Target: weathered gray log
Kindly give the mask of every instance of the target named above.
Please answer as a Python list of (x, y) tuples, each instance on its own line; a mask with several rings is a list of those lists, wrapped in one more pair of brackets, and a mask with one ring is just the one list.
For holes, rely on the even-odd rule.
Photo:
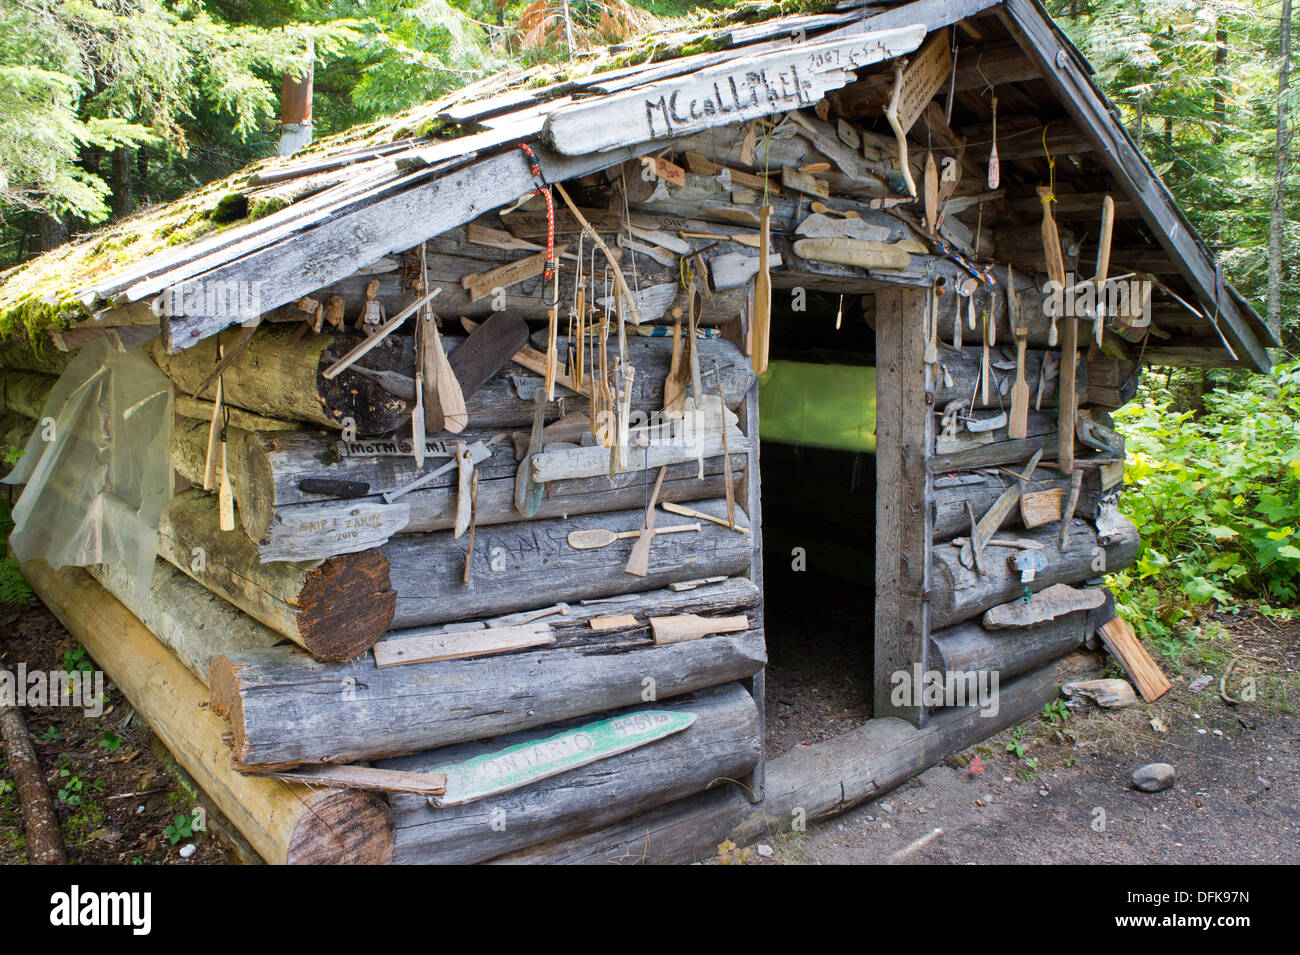
[[(1134, 364), (1098, 355), (1090, 360), (1085, 352), (1080, 354), (1076, 375), (1079, 404), (1114, 408), (1131, 399), (1136, 392), (1137, 382)], [(976, 408), (986, 407), (982, 400), (982, 389), (977, 387), (982, 361), (982, 348), (968, 345), (959, 351), (941, 346), (939, 353), (940, 371), (936, 374), (935, 407), (941, 410), (950, 400), (970, 401), (973, 394)], [(1000, 339), (991, 353), (993, 383), (1002, 383), (1005, 389), (991, 388), (990, 406), (1006, 409), (1010, 403), (1009, 395), (1016, 378), (1015, 342), (1008, 336), (1007, 340)], [(1040, 349), (1026, 349), (1025, 377), (1030, 386), (1031, 402), (1035, 396), (1044, 352)], [(1056, 407), (1057, 391), (1054, 387), (1051, 394), (1044, 397), (1042, 407)], [(978, 341), (979, 332), (962, 327), (966, 339)]]
[(954, 436), (946, 437), (936, 428), (933, 470), (936, 475), (952, 471), (997, 465), (1008, 465), (1027, 460), (1038, 450), (1044, 450), (1048, 458), (1054, 458), (1057, 445), (1057, 426), (1054, 412), (1036, 412), (1031, 409), (1027, 416), (1026, 439), (1009, 439), (1007, 425), (985, 432), (970, 432), (962, 423)]
[(162, 512), (159, 527), (159, 554), (194, 580), (322, 660), (346, 660), (366, 651), (390, 628), (397, 595), (390, 586), (387, 559), (375, 549), (333, 557), (321, 563), (261, 562), (256, 545), (241, 531), (224, 532), (219, 529), (217, 497), (193, 489), (175, 497)]
[[(289, 325), (263, 327), (223, 374), (223, 396), (229, 404), (267, 417), (288, 419), (341, 430), (351, 421), (357, 435), (390, 434), (409, 421), (410, 402), (380, 387), (374, 380), (350, 369), (328, 380), (321, 373), (362, 339), (361, 333), (308, 335), (290, 345), (297, 331)], [(532, 399), (520, 397), (513, 379), (539, 376), (511, 362), (467, 402), (469, 429), (526, 428), (532, 421)], [(663, 383), (671, 358), (671, 342), (666, 338), (628, 337), (628, 356), (636, 370), (631, 407), (647, 413), (661, 409), (663, 400)], [(150, 346), (152, 359), (185, 391), (192, 394), (215, 366), (215, 337), (177, 354), (168, 354), (160, 342)], [(700, 342), (701, 361), (706, 369), (719, 362), (724, 397), (731, 408), (742, 401), (752, 379), (752, 369), (734, 344), (721, 339)], [(391, 334), (358, 363), (373, 371), (394, 371), (410, 377), (415, 363), (413, 339), (407, 334)], [(587, 400), (580, 396), (569, 396), (564, 404), (567, 412), (586, 412)], [(465, 338), (451, 333), (441, 339), (449, 353)], [(448, 332), (460, 332), (449, 320)], [(710, 380), (710, 392), (716, 392), (718, 386)]]
[(761, 630), (626, 652), (607, 653), (600, 648), (578, 647), (525, 651), (503, 655), (380, 668), (366, 658), (343, 664), (321, 664), (296, 649), (281, 647), (216, 659), (211, 669), (212, 707), (230, 721), (232, 750), (238, 762), (254, 765), (348, 762), (420, 752), (431, 748), (524, 730), (573, 717), (636, 704), (650, 688), (660, 699), (751, 676), (767, 663)]
[(885, 793), (947, 757), (1039, 712), (1045, 703), (1058, 697), (1060, 684), (1101, 671), (1096, 655), (1078, 652), (1023, 675), (1000, 687), (996, 713), (971, 707), (940, 712), (920, 730), (896, 718), (877, 718), (827, 743), (799, 748), (766, 763), (766, 797), (760, 805), (750, 804), (738, 787), (719, 788), (684, 799), (619, 823), (566, 840), (557, 840), (493, 860), (505, 864), (683, 863), (702, 860), (716, 854), (716, 846), (729, 838), (739, 846), (791, 832), (795, 825), (825, 819)]
[[(1015, 483), (1015, 479), (1006, 473), (974, 471), (936, 477), (934, 489), (935, 508), (934, 537), (936, 541), (969, 535), (970, 519), (965, 505), (968, 500), (977, 519), (983, 515), (1007, 487)], [(1076, 517), (1089, 518), (1095, 515), (1097, 503), (1101, 495), (1099, 470), (1087, 469), (1084, 473), (1080, 496), (1075, 512)], [(1068, 492), (1070, 481), (1055, 468), (1039, 466), (1027, 488), (1031, 492), (1058, 489)], [(1021, 527), (1022, 523), (1019, 507), (1014, 507), (1004, 523), (1003, 527)], [(1008, 468), (1014, 470), (1017, 465), (1009, 463)]]
[[(421, 772), (519, 744), (539, 741), (591, 721), (647, 710), (687, 711), (695, 715), (695, 722), (683, 731), (650, 744), (541, 781), (526, 788), (460, 806), (433, 809), (425, 798), (400, 793), (389, 797), (397, 828), (394, 864), (469, 864), (609, 823), (707, 789), (718, 780), (744, 778), (758, 762), (761, 749), (757, 709), (750, 695), (738, 684), (733, 683), (665, 701), (641, 704), (622, 710), (549, 725), (522, 733), (381, 762), (382, 768)], [(506, 826), (492, 824), (504, 817)]]
[[(322, 479), (368, 485), (371, 494), (354, 500), (381, 504), (380, 493), (405, 485), (451, 459), (430, 458), (422, 472), (410, 455), (338, 454), (339, 440), (323, 432), (294, 432), (269, 435), (237, 432), (231, 447), (234, 490), (243, 527), (252, 539), (273, 546), (294, 527), (311, 520), (313, 511), (336, 504), (335, 500), (301, 490), (302, 479)], [(628, 508), (644, 503), (644, 477), (636, 454), (629, 458), (629, 470), (615, 476), (551, 482), (536, 518), (546, 518)], [(509, 440), (489, 445), (492, 457), (476, 466), (479, 482), (476, 522), (480, 525), (501, 524), (519, 519), (513, 498), (517, 464), (513, 446)], [(454, 525), (457, 505), (457, 472), (454, 468), (427, 485), (398, 499), (410, 509), (405, 534), (448, 529)], [(705, 459), (705, 478), (699, 481), (696, 462), (670, 466), (660, 497), (664, 501), (691, 501), (723, 494), (721, 456)], [(737, 482), (743, 477), (748, 459), (742, 447), (731, 449), (732, 470)], [(456, 437), (464, 443), (485, 442), (497, 432), (465, 431)], [(200, 444), (192, 441), (188, 447), (191, 456), (206, 451), (206, 426)]]
[(984, 553), (985, 576), (961, 565), (957, 546), (934, 546), (932, 585), (930, 606), (932, 627), (937, 630), (970, 618), (990, 608), (1023, 596), (1026, 589), (1036, 592), (1057, 583), (1076, 584), (1089, 578), (1123, 569), (1135, 559), (1139, 541), (1136, 529), (1130, 521), (1121, 517), (1122, 525), (1114, 540), (1103, 547), (1093, 526), (1076, 520), (1067, 547), (1059, 547), (1059, 528), (1055, 523), (1020, 533), (1018, 537), (1042, 543), (1047, 565), (1029, 584), (1021, 582), (1019, 572), (1012, 567), (1010, 557), (1017, 552), (1008, 548), (987, 548)]
[[(573, 601), (665, 587), (669, 582), (747, 573), (753, 546), (753, 537), (704, 521), (699, 532), (658, 536), (651, 546), (649, 574), (642, 579), (623, 572), (633, 540), (620, 540), (604, 548), (577, 551), (569, 546), (565, 537), (574, 530), (608, 529), (619, 533), (640, 528), (644, 513), (641, 509), (579, 516), (568, 520), (526, 521), (481, 528), (476, 537), (471, 583), (462, 583), (466, 544), (445, 531), (393, 538), (380, 549), (390, 563), (390, 577), (398, 598), (392, 626), (401, 628), (443, 623)], [(726, 516), (725, 501), (698, 502), (696, 509), (721, 517)], [(743, 511), (737, 506), (737, 524), (749, 526)]]
[(217, 657), (271, 648), (285, 641), (282, 636), (203, 587), (159, 557), (155, 562), (152, 579), (141, 584), (119, 564), (94, 565), (86, 569), (100, 586), (120, 602), (136, 617), (200, 680), (206, 683), (212, 663)]
[(1002, 681), (1049, 662), (1083, 646), (1089, 634), (1089, 614), (1081, 611), (1064, 615), (1042, 625), (1017, 630), (991, 631), (984, 629), (978, 621), (967, 621), (931, 634), (929, 646), (929, 669), (953, 673), (996, 672)]

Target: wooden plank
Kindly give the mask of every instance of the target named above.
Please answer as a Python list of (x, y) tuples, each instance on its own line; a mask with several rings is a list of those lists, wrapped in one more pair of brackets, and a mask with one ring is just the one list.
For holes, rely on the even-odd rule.
[(373, 647), (375, 665), (379, 668), (445, 660), (466, 659), (537, 646), (549, 645), (555, 642), (550, 626), (544, 623), (532, 623), (514, 627), (487, 628), (448, 633), (443, 632), (411, 634), (382, 641)]
[(680, 614), (671, 616), (650, 617), (650, 622), (656, 644), (676, 643), (715, 634), (741, 632), (749, 629), (750, 624), (747, 616), (741, 615), (722, 617), (705, 617), (695, 614)]
[(430, 801), (437, 808), (468, 804), (496, 795), (527, 787), (544, 780), (638, 748), (688, 729), (697, 717), (687, 710), (640, 709), (568, 729), (546, 738), (522, 742), (461, 761), (438, 765), (432, 772), (446, 777), (447, 790)]
[(923, 361), (927, 292), (887, 286), (876, 294), (877, 378), (877, 506), (874, 716), (897, 716), (917, 726), (922, 725), (926, 717), (917, 694), (903, 706), (894, 704), (892, 675), (901, 672), (910, 675), (915, 664), (925, 665), (929, 612), (928, 597), (933, 516), (930, 464), (935, 419), (925, 398), (933, 386), (933, 369)]
[(466, 222), (535, 188), (527, 159), (516, 149), (474, 163), (448, 176), (429, 181), (340, 216), (312, 230), (202, 274), (196, 280), (205, 283), (248, 283), (212, 287), (256, 289), (255, 302), (208, 310), (206, 302), (182, 301), (181, 311), (164, 317), (164, 344), (174, 353), (222, 330), (351, 275), (358, 267), (407, 248)]
[(837, 89), (854, 80), (852, 71), (913, 51), (925, 36), (924, 26), (916, 25), (889, 30), (808, 42), (788, 48), (706, 68), (684, 77), (674, 78), (566, 106), (548, 115), (542, 135), (561, 154), (576, 156), (667, 136), (683, 136), (720, 126), (812, 105), (832, 89)]
[(1118, 660), (1137, 686), (1144, 700), (1149, 703), (1158, 699), (1171, 689), (1171, 685), (1156, 662), (1151, 657), (1132, 629), (1122, 617), (1116, 616), (1098, 629), (1098, 634), (1112, 655)]
[(410, 772), (360, 766), (330, 766), (304, 767), (293, 770), (282, 770), (271, 773), (275, 778), (316, 787), (326, 786), (341, 789), (354, 789), (390, 793), (407, 793), (425, 796), (441, 796), (447, 789), (447, 775), (438, 773)]

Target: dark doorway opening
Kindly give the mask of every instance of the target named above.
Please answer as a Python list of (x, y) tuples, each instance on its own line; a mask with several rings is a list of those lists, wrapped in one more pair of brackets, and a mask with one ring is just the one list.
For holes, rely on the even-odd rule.
[(871, 716), (875, 581), (876, 457), (874, 452), (875, 334), (865, 317), (861, 295), (774, 289), (771, 365), (761, 387), (760, 416), (765, 615), (768, 656), (766, 699), (768, 758), (776, 757), (798, 745), (825, 741), (864, 723)]

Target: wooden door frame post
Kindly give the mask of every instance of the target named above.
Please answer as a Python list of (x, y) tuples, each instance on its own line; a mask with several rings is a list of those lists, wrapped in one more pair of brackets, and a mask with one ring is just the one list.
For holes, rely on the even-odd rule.
[[(877, 469), (876, 583), (874, 627), (874, 717), (897, 716), (920, 728), (926, 721), (925, 709), (920, 703), (920, 687), (911, 684), (917, 663), (926, 670), (929, 621), (929, 591), (933, 524), (931, 460), (934, 441), (933, 368), (924, 362), (928, 290), (886, 285), (876, 292), (876, 447)], [(913, 691), (895, 704), (895, 675), (902, 671)]]

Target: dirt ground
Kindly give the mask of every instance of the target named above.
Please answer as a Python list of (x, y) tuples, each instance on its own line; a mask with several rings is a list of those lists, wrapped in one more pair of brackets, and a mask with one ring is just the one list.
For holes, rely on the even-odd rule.
[[(1162, 700), (1117, 711), (1090, 709), (1053, 723), (1039, 718), (950, 758), (896, 790), (799, 835), (783, 838), (768, 856), (752, 855), (749, 861), (791, 864), (842, 864), (1141, 863), (1185, 864), (1300, 863), (1300, 621), (1281, 622), (1247, 611), (1238, 617), (1215, 615), (1223, 635), (1203, 640), (1183, 657), (1181, 671), (1161, 659), (1175, 686)], [(1130, 785), (1132, 771), (1150, 762), (1169, 762), (1178, 771), (1175, 786), (1159, 794), (1140, 793)], [(1256, 700), (1230, 705), (1219, 696), (1219, 678), (1232, 660), (1237, 663), (1224, 685), (1229, 697), (1242, 697), (1247, 677), (1256, 680)], [(1213, 679), (1193, 691), (1203, 672)], [(1008, 748), (1017, 741), (1024, 750), (1019, 756)]]
[[(105, 684), (107, 698), (101, 715), (95, 719), (76, 707), (23, 707), (22, 712), (56, 806), (69, 864), (218, 864), (233, 861), (235, 856), (215, 837), (215, 830), (193, 831), (194, 794), (179, 785), (155, 756), (149, 731), (115, 687)], [(0, 668), (15, 674), (20, 663), (26, 663), (28, 671), (71, 669), (91, 664), (83, 650), (41, 603), (26, 605), (0, 604)], [(24, 864), (26, 840), (21, 809), (8, 772), (8, 764), (0, 750), (0, 864)], [(176, 826), (177, 816), (190, 823), (190, 833), (173, 843), (167, 828)], [(191, 845), (194, 852), (186, 858), (180, 853)]]

